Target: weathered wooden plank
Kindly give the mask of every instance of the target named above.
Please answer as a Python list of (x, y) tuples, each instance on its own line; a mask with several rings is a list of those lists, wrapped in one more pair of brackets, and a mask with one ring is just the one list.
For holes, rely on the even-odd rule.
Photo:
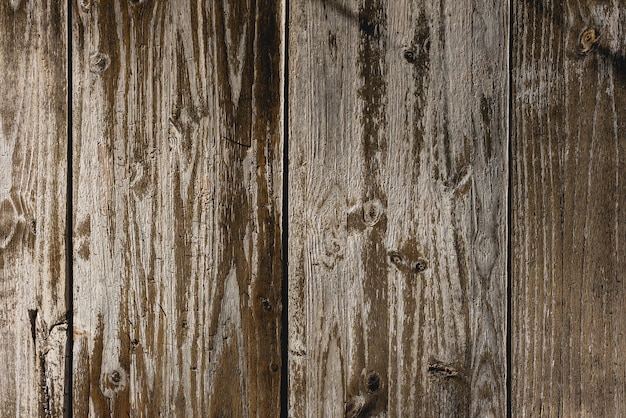
[(505, 2), (481, 1), (291, 0), (289, 26), (289, 278), (289, 416), (340, 416), (495, 417), (506, 416), (506, 266), (509, 10)]
[(282, 3), (265, 0), (107, 1), (75, 0), (73, 22), (75, 170), (75, 227), (74, 408), (77, 416), (278, 416), (280, 372), (282, 133)]
[(37, 0), (27, 1), (0, 1), (0, 336), (0, 417), (63, 416), (64, 364), (67, 328), (65, 300), (66, 263), (65, 250), (66, 219), (67, 89), (67, 23), (65, 1)]
[(626, 10), (622, 1), (518, 1), (514, 2), (513, 52), (512, 235), (512, 415), (522, 417), (618, 417), (626, 410), (626, 352), (623, 348), (623, 338), (626, 331), (624, 292), (626, 250), (623, 242), (626, 232), (624, 208), (626, 193), (626, 35), (623, 23)]

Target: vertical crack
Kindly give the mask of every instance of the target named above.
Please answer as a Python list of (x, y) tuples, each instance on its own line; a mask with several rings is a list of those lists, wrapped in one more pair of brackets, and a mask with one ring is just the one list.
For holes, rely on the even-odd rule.
[(507, 250), (506, 259), (506, 287), (506, 356), (506, 414), (507, 418), (512, 418), (512, 311), (511, 307), (512, 299), (512, 236), (511, 238), (512, 214), (513, 156), (512, 134), (513, 112), (513, 49), (514, 45), (513, 41), (514, 13), (513, 0), (509, 0), (509, 19), (508, 72), (508, 104), (507, 127), (507, 160), (506, 164), (507, 180), (507, 203), (506, 252)]
[(66, 232), (65, 241), (66, 245), (65, 258), (66, 265), (65, 290), (65, 298), (67, 329), (64, 376), (64, 418), (71, 418), (73, 414), (73, 401), (72, 397), (73, 371), (73, 233), (73, 150), (72, 97), (73, 93), (72, 84), (72, 0), (67, 0), (67, 56), (67, 72), (66, 76), (67, 90), (67, 157), (66, 191)]
[(31, 325), (31, 333), (33, 345), (36, 351), (36, 336), (37, 332), (36, 327), (36, 321), (38, 313), (38, 309), (28, 309), (28, 313)]
[(289, 0), (284, 0), (283, 15), (283, 66), (282, 70), (283, 84), (283, 168), (282, 201), (282, 270), (281, 297), (282, 301), (281, 324), (281, 373), (280, 396), (280, 416), (286, 418), (288, 414), (288, 336), (289, 332), (288, 311), (288, 287), (289, 283), (288, 266), (288, 260), (289, 244), (288, 240), (289, 214), (288, 210), (289, 151), (289, 137), (288, 130), (289, 126), (288, 99), (288, 61), (289, 39)]
[(43, 398), (42, 403), (40, 407), (43, 411), (43, 416), (47, 418), (52, 417), (51, 400), (49, 381), (47, 374), (46, 356), (47, 352), (42, 352), (39, 357), (41, 374), (41, 380), (40, 384), (43, 391)]

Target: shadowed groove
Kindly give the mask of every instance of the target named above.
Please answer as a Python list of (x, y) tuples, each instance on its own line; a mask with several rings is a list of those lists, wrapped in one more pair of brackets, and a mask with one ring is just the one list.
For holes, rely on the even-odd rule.
[(72, 108), (72, 97), (73, 93), (72, 84), (72, 8), (73, 0), (67, 0), (67, 44), (66, 48), (67, 70), (66, 78), (67, 88), (67, 163), (66, 186), (66, 225), (65, 240), (66, 244), (65, 251), (66, 272), (65, 283), (65, 296), (67, 331), (66, 350), (64, 370), (64, 409), (63, 414), (64, 418), (71, 418), (73, 414), (73, 398), (72, 394), (73, 372), (73, 181), (73, 139)]

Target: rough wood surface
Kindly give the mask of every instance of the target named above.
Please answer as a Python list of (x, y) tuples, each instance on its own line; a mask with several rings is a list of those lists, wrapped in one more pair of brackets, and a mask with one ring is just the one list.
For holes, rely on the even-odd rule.
[(186, 416), (278, 417), (280, 376), (282, 120), (282, 11), (278, 2), (259, 0), (103, 1), (75, 0), (73, 9), (74, 165), (75, 202), (74, 233), (74, 411), (77, 416)]
[(0, 336), (0, 417), (14, 417), (63, 416), (64, 371), (67, 323), (65, 301), (66, 261), (65, 252), (66, 210), (67, 92), (66, 88), (67, 52), (66, 2), (51, 0), (13, 1), (0, 1)]
[(623, 24), (626, 13), (623, 1), (552, 1), (515, 1), (513, 34), (512, 213), (512, 413), (514, 417), (619, 417), (626, 411), (626, 352), (623, 346), (626, 331), (625, 308), (626, 213), (626, 32)]
[(501, 417), (506, 415), (506, 263), (508, 96), (508, 7), (505, 2), (489, 1), (290, 0), (289, 37), (289, 416)]

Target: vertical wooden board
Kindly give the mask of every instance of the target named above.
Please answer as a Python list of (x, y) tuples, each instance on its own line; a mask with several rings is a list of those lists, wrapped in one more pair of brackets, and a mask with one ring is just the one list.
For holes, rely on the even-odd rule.
[(67, 5), (65, 1), (39, 0), (26, 1), (15, 0), (0, 2), (0, 333), (0, 416), (7, 417), (63, 416), (66, 334), (67, 328), (65, 298), (66, 267), (65, 246), (66, 225), (67, 83)]
[(76, 0), (73, 9), (75, 199), (74, 308), (74, 408), (77, 416), (277, 416), (279, 412), (280, 373), (282, 134), (282, 3), (262, 0), (104, 1)]
[(295, 0), (290, 2), (289, 39), (289, 416), (501, 417), (506, 415), (506, 266), (509, 10), (505, 3), (493, 1), (419, 1)]
[(514, 1), (512, 68), (513, 85), (512, 196), (512, 415), (522, 417), (578, 417), (621, 416), (626, 408), (626, 356), (623, 345), (626, 322), (624, 318), (624, 263), (626, 252), (623, 242), (626, 232), (624, 207), (626, 195), (626, 39), (623, 23), (626, 12), (623, 1)]

